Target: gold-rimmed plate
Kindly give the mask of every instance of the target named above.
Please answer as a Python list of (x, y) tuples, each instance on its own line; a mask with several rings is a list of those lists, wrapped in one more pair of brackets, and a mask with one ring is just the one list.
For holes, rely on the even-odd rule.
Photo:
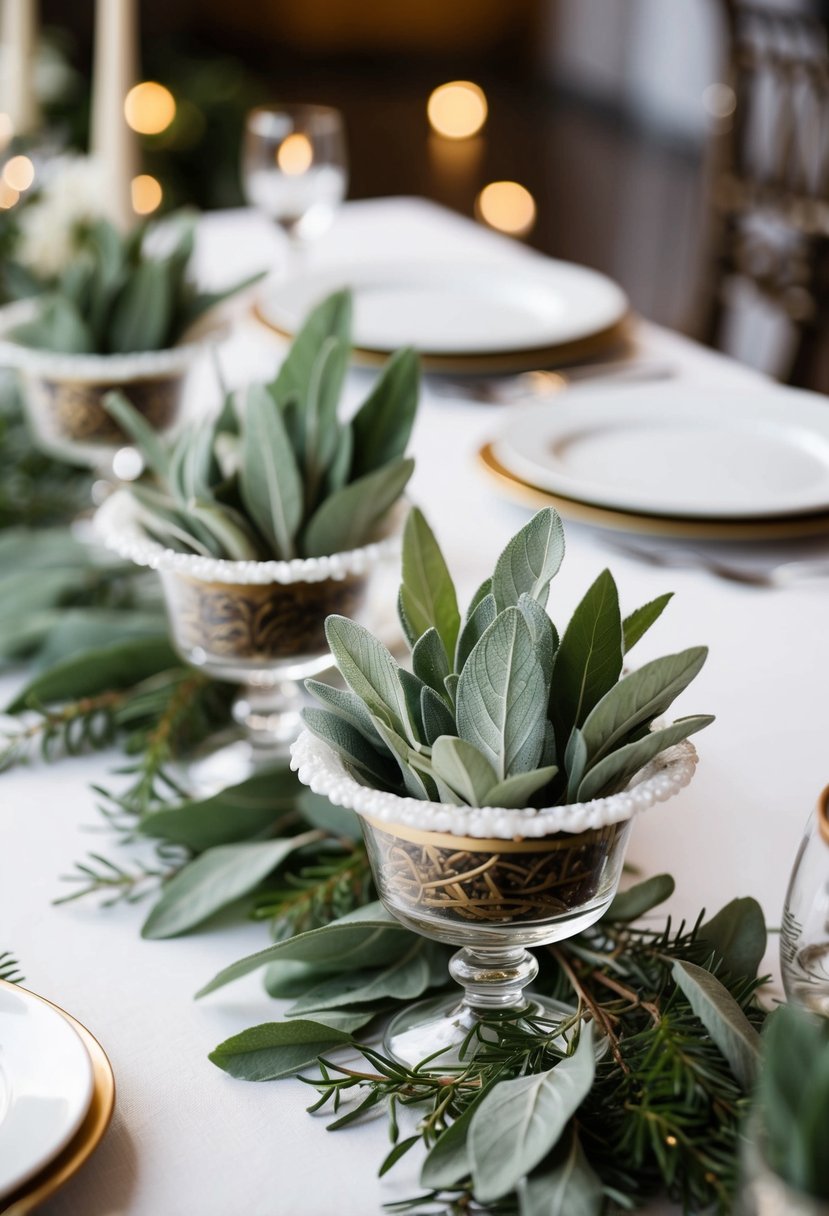
[(628, 302), (621, 288), (607, 277), (588, 268), (540, 257), (526, 257), (508, 261), (377, 259), (313, 269), (271, 284), (253, 310), (258, 320), (283, 338), (294, 335), (310, 309), (333, 291), (348, 287), (354, 298), (353, 342), (357, 358), (372, 364), (402, 346), (412, 346), (419, 352), (425, 372), (481, 374), (524, 370), (573, 362), (623, 346), (628, 334)]
[(567, 498), (536, 487), (514, 475), (499, 462), (493, 450), (493, 445), (488, 443), (479, 450), (478, 457), (482, 467), (507, 498), (529, 507), (553, 506), (563, 518), (609, 531), (671, 537), (675, 539), (760, 542), (801, 539), (829, 535), (829, 512), (787, 517), (744, 520), (727, 519), (721, 520), (682, 518), (610, 509)]
[(113, 1072), (105, 1051), (89, 1030), (64, 1010), (44, 998), (19, 987), (0, 980), (0, 988), (10, 989), (55, 1011), (62, 1016), (80, 1038), (90, 1058), (93, 1076), (92, 1100), (82, 1123), (72, 1139), (58, 1155), (16, 1192), (0, 1202), (0, 1210), (4, 1216), (28, 1216), (53, 1195), (79, 1170), (99, 1145), (111, 1121), (115, 1100), (115, 1084)]

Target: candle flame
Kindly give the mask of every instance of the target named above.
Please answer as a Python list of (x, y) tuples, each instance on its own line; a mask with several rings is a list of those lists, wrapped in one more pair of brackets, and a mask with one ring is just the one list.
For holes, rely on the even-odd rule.
[(282, 172), (288, 175), (297, 176), (307, 172), (313, 161), (313, 149), (309, 139), (304, 133), (292, 133), (287, 136), (278, 147), (276, 154), (277, 165)]
[(176, 103), (172, 93), (162, 84), (152, 81), (144, 81), (131, 88), (125, 97), (124, 112), (128, 126), (139, 134), (154, 135), (159, 134), (169, 127), (176, 115)]
[(477, 210), (480, 218), (491, 227), (514, 236), (522, 236), (529, 232), (536, 219), (536, 204), (532, 195), (524, 186), (512, 181), (491, 182), (478, 195)]
[(154, 176), (143, 174), (134, 178), (131, 183), (131, 195), (133, 210), (139, 215), (147, 215), (157, 210), (163, 200), (163, 191), (161, 185)]
[(467, 139), (480, 131), (486, 121), (488, 110), (486, 96), (478, 85), (469, 81), (455, 81), (440, 86), (431, 93), (427, 106), (427, 116), (432, 127), (438, 134), (450, 139)]

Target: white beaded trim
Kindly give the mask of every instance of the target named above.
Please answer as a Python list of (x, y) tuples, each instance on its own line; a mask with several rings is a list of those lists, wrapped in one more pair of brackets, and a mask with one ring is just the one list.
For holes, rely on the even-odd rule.
[(124, 382), (149, 376), (185, 371), (209, 341), (215, 339), (215, 334), (210, 338), (206, 335), (164, 350), (107, 355), (91, 354), (68, 354), (29, 347), (13, 341), (3, 339), (2, 335), (18, 325), (32, 319), (36, 310), (36, 301), (23, 300), (0, 309), (0, 365), (57, 380)]
[[(356, 549), (314, 558), (264, 561), (236, 561), (176, 552), (150, 539), (140, 526), (133, 500), (127, 491), (119, 490), (109, 497), (95, 514), (94, 523), (96, 532), (106, 547), (124, 559), (157, 570), (172, 571), (203, 581), (244, 585), (310, 583), (368, 573), (381, 561), (399, 553), (401, 542), (400, 528), (395, 526), (391, 535)], [(396, 526), (400, 513), (393, 518)]]
[(696, 749), (689, 741), (682, 742), (660, 754), (641, 771), (625, 791), (589, 802), (538, 809), (476, 808), (424, 801), (372, 789), (362, 785), (349, 775), (341, 758), (329, 745), (305, 728), (291, 748), (291, 768), (296, 771), (301, 782), (336, 805), (385, 822), (462, 836), (505, 839), (539, 837), (562, 831), (572, 833), (605, 827), (628, 819), (659, 802), (666, 801), (688, 785), (694, 774), (698, 759)]

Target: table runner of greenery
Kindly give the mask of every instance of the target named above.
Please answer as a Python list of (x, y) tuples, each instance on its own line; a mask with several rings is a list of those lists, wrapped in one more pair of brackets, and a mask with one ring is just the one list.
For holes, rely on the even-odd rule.
[[(423, 993), (446, 991), (446, 950), (391, 921), (380, 908), (354, 818), (300, 787), (285, 768), (203, 800), (189, 798), (175, 763), (195, 744), (229, 721), (230, 690), (183, 666), (169, 645), (153, 577), (106, 558), (58, 521), (61, 504), (72, 514), (86, 478), (31, 455), (27, 510), (0, 512), (0, 663), (29, 663), (26, 682), (9, 707), (3, 765), (22, 763), (38, 749), (48, 759), (115, 745), (124, 757), (107, 787), (91, 791), (117, 846), (77, 862), (65, 899), (99, 893), (103, 903), (152, 897), (143, 936), (161, 939), (193, 930), (230, 903), (267, 923), (274, 941), (255, 957), (228, 967), (208, 988), (264, 965), (267, 992), (293, 1001), (285, 1018), (234, 1036), (211, 1053), (214, 1063), (240, 1078), (270, 1079), (305, 1071), (322, 1107), (336, 1111), (335, 1128), (382, 1108), (389, 1119), (391, 1146), (383, 1171), (422, 1140), (429, 1150), (422, 1176), (424, 1192), (396, 1210), (495, 1211), (593, 1213), (610, 1207), (633, 1208), (649, 1195), (667, 1191), (687, 1209), (731, 1210), (738, 1129), (751, 1085), (763, 1013), (755, 999), (766, 928), (754, 900), (736, 899), (711, 920), (641, 929), (632, 923), (670, 896), (674, 883), (666, 875), (652, 878), (619, 896), (598, 927), (541, 952), (541, 989), (565, 1000), (578, 1011), (566, 1056), (555, 1029), (541, 1020), (501, 1022), (463, 1070), (432, 1077), (424, 1070), (405, 1070), (383, 1057), (370, 1037), (389, 1011)], [(536, 1101), (551, 1118), (510, 1123), (504, 1144), (490, 1146), (485, 1135), (493, 1110), (515, 1093), (524, 1112)], [(0, 467), (20, 451), (20, 424), (7, 400), (10, 423), (0, 434)], [(605, 1035), (610, 1048), (595, 1066), (589, 1038)], [(409, 1106), (417, 1117), (412, 1132), (399, 1116)], [(359, 1064), (343, 1061), (341, 1049), (364, 1056)]]

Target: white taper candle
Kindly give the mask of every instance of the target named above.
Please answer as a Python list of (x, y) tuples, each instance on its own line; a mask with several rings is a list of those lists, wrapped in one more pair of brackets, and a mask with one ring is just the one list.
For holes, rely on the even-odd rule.
[(2, 0), (2, 97), (0, 111), (6, 113), (11, 121), (11, 131), (14, 136), (27, 136), (36, 128), (39, 116), (34, 84), (35, 61), (37, 46), (37, 0)]
[(132, 182), (138, 171), (139, 153), (137, 137), (127, 124), (124, 109), (125, 96), (138, 79), (138, 28), (136, 0), (97, 0), (96, 9), (91, 126), (91, 154), (100, 162), (104, 186), (101, 212), (124, 232), (137, 222), (131, 195)]

